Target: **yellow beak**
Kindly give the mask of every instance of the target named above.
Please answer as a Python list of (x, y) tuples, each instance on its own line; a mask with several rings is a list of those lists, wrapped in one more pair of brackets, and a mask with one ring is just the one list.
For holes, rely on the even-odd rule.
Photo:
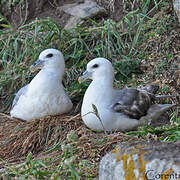
[(82, 80), (81, 75), (78, 79), (78, 82), (79, 84), (83, 82), (83, 78)]
[(81, 83), (85, 81), (90, 78), (91, 78), (92, 73), (86, 70), (83, 74), (83, 75), (78, 78), (78, 82)]

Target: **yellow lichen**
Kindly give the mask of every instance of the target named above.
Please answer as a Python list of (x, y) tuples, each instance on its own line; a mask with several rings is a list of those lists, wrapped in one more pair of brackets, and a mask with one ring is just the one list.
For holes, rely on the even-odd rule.
[(127, 168), (128, 168), (127, 162), (129, 158), (129, 154), (124, 153), (123, 157), (122, 158), (123, 162), (123, 166), (126, 173), (127, 172)]
[(131, 153), (130, 158), (127, 168), (128, 167), (127, 169), (129, 170), (126, 172), (126, 180), (133, 180), (131, 179), (136, 180), (138, 179), (136, 178), (134, 170), (136, 169), (135, 162), (133, 158), (133, 156)]
[(119, 162), (121, 159), (118, 148), (116, 146), (112, 152), (116, 154), (116, 162)]
[(135, 174), (134, 171), (136, 167), (135, 168), (135, 164), (132, 153), (131, 155), (130, 155), (126, 153), (124, 153), (122, 157), (124, 170), (126, 174), (126, 180), (132, 180), (132, 179), (136, 180)]
[(166, 180), (170, 178), (171, 180), (170, 175), (171, 177), (172, 173), (174, 173), (173, 169), (170, 169), (161, 174), (161, 180)]
[[(146, 173), (146, 164), (150, 161), (144, 161), (144, 155), (150, 151), (143, 152), (143, 150), (139, 150), (145, 146), (142, 146), (140, 145), (135, 147), (139, 149), (132, 149), (130, 154), (124, 152), (121, 158), (120, 153), (121, 150), (124, 151), (123, 149), (119, 150), (118, 147), (114, 148), (113, 153), (117, 154), (116, 155), (116, 161), (119, 162), (122, 158), (124, 170), (126, 175), (125, 179), (128, 180), (138, 180), (140, 179), (147, 180)], [(161, 174), (161, 180), (165, 180), (174, 175), (173, 173), (174, 173), (173, 169), (170, 169)], [(134, 160), (133, 155), (136, 155), (134, 154), (139, 155), (138, 161), (139, 167), (140, 168), (136, 169), (136, 164)], [(138, 177), (136, 177), (135, 172), (135, 170), (138, 170), (139, 172)]]
[[(135, 153), (131, 153), (131, 155), (124, 153), (123, 158), (123, 162), (124, 168), (126, 175), (126, 180), (139, 180), (140, 178), (145, 179), (146, 179), (145, 175), (146, 169), (146, 165), (148, 162), (143, 160), (143, 158), (145, 154), (145, 152), (141, 153), (139, 156), (139, 160), (138, 160), (140, 167), (141, 168), (137, 169), (139, 172), (139, 176), (136, 178), (134, 169), (135, 171), (136, 167), (135, 162), (133, 158), (133, 154)], [(129, 163), (128, 161), (129, 159)]]
[(118, 163), (121, 159), (121, 158), (119, 154), (117, 154), (116, 156), (116, 160)]
[(113, 150), (112, 153), (116, 153), (119, 152), (117, 145)]
[(143, 159), (145, 154), (145, 152), (142, 152), (139, 157), (139, 162), (140, 166), (139, 171), (139, 177), (137, 178), (141, 178), (140, 177), (144, 179), (146, 179), (145, 172), (146, 174), (146, 167), (147, 161), (143, 161), (145, 160)]
[[(145, 154), (149, 152), (140, 152), (136, 149), (133, 149), (130, 154), (124, 152), (121, 158), (120, 153), (118, 147), (117, 147), (113, 150), (114, 151), (112, 152), (116, 154), (116, 160), (117, 162), (121, 160), (122, 158), (124, 170), (126, 175), (126, 180), (139, 180), (141, 178), (145, 180), (146, 179), (145, 175), (146, 169), (146, 165), (148, 162), (149, 161), (144, 161), (144, 159), (143, 159)], [(135, 154), (139, 155), (139, 157), (138, 162), (140, 167), (138, 168), (140, 169), (136, 169), (139, 171), (139, 174), (137, 178), (136, 177), (135, 173), (136, 167), (135, 160), (134, 162), (133, 155)]]

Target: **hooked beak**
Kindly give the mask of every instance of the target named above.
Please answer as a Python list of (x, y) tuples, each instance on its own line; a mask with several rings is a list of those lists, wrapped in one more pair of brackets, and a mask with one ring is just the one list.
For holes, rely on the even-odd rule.
[(31, 66), (36, 67), (40, 67), (38, 66), (42, 67), (43, 66), (45, 61), (40, 59), (39, 59)]
[(83, 75), (78, 78), (78, 82), (81, 83), (87, 80), (88, 79), (90, 79), (92, 75), (92, 72), (90, 72), (86, 70), (83, 74)]
[(41, 69), (42, 68), (44, 64), (44, 60), (38, 59), (32, 66), (31, 64), (30, 70), (32, 73), (36, 71), (37, 70)]

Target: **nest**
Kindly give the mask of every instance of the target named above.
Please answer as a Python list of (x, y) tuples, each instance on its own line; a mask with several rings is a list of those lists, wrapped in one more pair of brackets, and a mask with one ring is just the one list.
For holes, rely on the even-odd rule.
[[(9, 116), (1, 114), (0, 119), (0, 158), (11, 164), (23, 162), (30, 151), (34, 158), (42, 158), (46, 156), (43, 152), (47, 151), (57, 144), (66, 140), (68, 134), (73, 130), (77, 134), (78, 138), (77, 149), (81, 149), (77, 154), (80, 159), (88, 159), (97, 163), (103, 155), (112, 149), (116, 143), (125, 140), (137, 140), (137, 137), (133, 137), (123, 134), (119, 132), (115, 132), (108, 135), (107, 134), (94, 132), (90, 130), (86, 127), (81, 119), (80, 114), (73, 116), (66, 115), (54, 116), (49, 116), (41, 119), (37, 119), (29, 122), (23, 122), (19, 120), (10, 118)], [(60, 155), (61, 151), (55, 151), (47, 156), (55, 156)], [(99, 140), (101, 140), (106, 137), (106, 141), (99, 143)], [(0, 163), (0, 168), (4, 167), (4, 163)], [(96, 149), (97, 153), (93, 154)]]
[(52, 145), (58, 141), (62, 141), (66, 138), (66, 134), (71, 130), (76, 129), (82, 125), (82, 122), (78, 119), (75, 121), (71, 121), (71, 118), (68, 116), (55, 116), (51, 117), (49, 116), (45, 118), (39, 119), (34, 120), (29, 122), (23, 122), (19, 120), (9, 118), (4, 116), (3, 119), (1, 116), (0, 135), (0, 141), (1, 145), (0, 153), (0, 157), (5, 160), (9, 160), (13, 158), (20, 158), (25, 156), (30, 152), (31, 152), (35, 155), (44, 150), (47, 146), (51, 144)]

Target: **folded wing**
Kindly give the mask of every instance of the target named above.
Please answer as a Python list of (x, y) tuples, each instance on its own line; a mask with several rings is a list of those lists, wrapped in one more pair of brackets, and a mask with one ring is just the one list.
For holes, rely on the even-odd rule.
[(23, 95), (27, 92), (28, 86), (29, 85), (27, 85), (23, 87), (17, 92), (15, 97), (13, 101), (12, 108), (14, 108), (14, 107), (17, 103), (21, 95)]
[(139, 89), (125, 89), (116, 91), (116, 98), (113, 103), (112, 108), (115, 112), (122, 112), (127, 115), (131, 118), (140, 119), (141, 117), (146, 115), (149, 109), (152, 105), (156, 97), (155, 94), (159, 88), (157, 85), (152, 85)]

